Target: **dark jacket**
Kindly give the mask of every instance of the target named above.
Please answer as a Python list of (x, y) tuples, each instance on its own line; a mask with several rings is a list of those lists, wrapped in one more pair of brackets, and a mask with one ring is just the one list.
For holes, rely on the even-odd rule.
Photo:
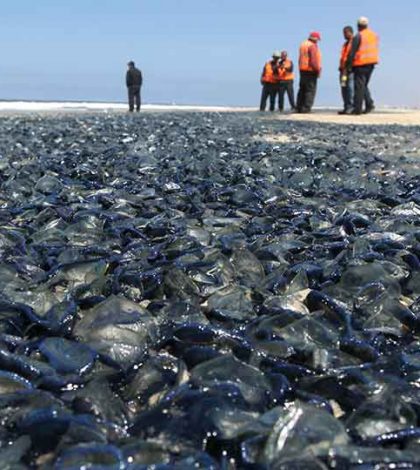
[(127, 87), (132, 88), (138, 88), (142, 87), (143, 79), (141, 71), (134, 67), (128, 70), (126, 76), (126, 83)]

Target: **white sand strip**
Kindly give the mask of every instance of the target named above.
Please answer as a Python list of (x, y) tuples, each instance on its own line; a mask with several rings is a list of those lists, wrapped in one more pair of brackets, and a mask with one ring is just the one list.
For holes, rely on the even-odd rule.
[[(49, 102), (27, 101), (0, 101), (0, 111), (32, 112), (55, 111), (59, 112), (72, 110), (79, 111), (127, 111), (128, 104), (122, 103), (90, 102)], [(179, 105), (174, 104), (172, 105), (146, 104), (142, 106), (142, 110), (149, 111), (201, 111), (216, 112), (239, 111), (250, 111), (254, 108), (241, 108), (218, 106)]]

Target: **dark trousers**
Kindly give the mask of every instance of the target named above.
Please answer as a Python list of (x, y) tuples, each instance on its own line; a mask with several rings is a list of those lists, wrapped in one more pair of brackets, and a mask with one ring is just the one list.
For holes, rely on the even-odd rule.
[(277, 91), (277, 84), (268, 83), (264, 83), (262, 88), (262, 92), (260, 106), (260, 111), (265, 111), (266, 107), (267, 99), (270, 98), (270, 111), (274, 111), (275, 109), (275, 102)]
[(134, 111), (134, 106), (136, 106), (136, 110), (140, 112), (141, 104), (140, 87), (128, 87), (128, 93), (129, 109), (131, 112)]
[(293, 80), (290, 80), (286, 81), (280, 81), (279, 84), (279, 91), (278, 89), (279, 97), (279, 110), (282, 111), (284, 110), (284, 97), (285, 93), (287, 93), (290, 106), (293, 110), (295, 108), (294, 89), (294, 84)]
[(300, 83), (298, 95), (297, 100), (297, 108), (298, 112), (310, 112), (313, 106), (315, 99), (317, 88), (318, 74), (311, 72), (300, 72)]
[(355, 113), (361, 113), (363, 110), (363, 103), (365, 102), (366, 109), (370, 110), (374, 107), (374, 103), (368, 86), (374, 69), (374, 65), (364, 65), (366, 66), (355, 67), (353, 68), (355, 85), (354, 108)]
[[(348, 79), (346, 85), (347, 86), (341, 86), (341, 89), (344, 106), (344, 110), (347, 111), (352, 111), (354, 106), (354, 74), (352, 74), (354, 73), (348, 74)], [(342, 80), (342, 76), (340, 76), (340, 85)]]

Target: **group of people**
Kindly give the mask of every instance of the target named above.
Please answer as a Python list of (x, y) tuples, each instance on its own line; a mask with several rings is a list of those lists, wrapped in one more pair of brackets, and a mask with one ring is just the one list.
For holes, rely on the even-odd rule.
[(294, 110), (295, 108), (294, 89), (294, 67), (293, 63), (288, 57), (287, 51), (279, 52), (280, 51), (275, 51), (272, 56), (272, 60), (266, 63), (261, 76), (262, 92), (260, 106), (260, 110), (263, 111), (266, 109), (267, 101), (269, 99), (269, 110), (274, 112), (276, 103), (278, 96), (278, 109), (283, 112), (284, 108), (284, 96), (287, 91), (290, 106)]
[[(307, 40), (301, 44), (299, 52), (299, 64), (300, 82), (296, 102), (294, 91), (294, 64), (288, 55), (287, 51), (274, 51), (272, 59), (265, 64), (261, 77), (262, 91), (260, 106), (260, 111), (265, 111), (268, 98), (270, 111), (275, 111), (277, 99), (279, 112), (284, 110), (284, 98), (286, 93), (292, 111), (300, 113), (310, 113), (315, 101), (318, 80), (322, 70), (322, 56), (319, 44), (321, 40), (321, 34), (315, 31), (310, 34)], [(339, 64), (340, 82), (344, 107), (338, 114), (351, 114), (358, 115), (372, 112), (375, 108), (374, 103), (368, 86), (375, 66), (379, 61), (379, 39), (376, 33), (369, 28), (369, 21), (365, 16), (358, 19), (358, 33), (354, 34), (352, 26), (346, 26), (343, 31), (345, 42), (342, 47)], [(129, 111), (140, 111), (141, 105), (141, 96), (140, 92), (143, 81), (142, 74), (133, 61), (129, 61), (126, 77), (126, 83), (128, 91)]]
[[(319, 44), (321, 37), (320, 33), (315, 31), (310, 34), (308, 39), (301, 44), (299, 52), (299, 61), (300, 83), (296, 103), (294, 97), (294, 63), (289, 59), (287, 51), (273, 53), (272, 59), (265, 64), (261, 78), (262, 90), (260, 110), (265, 111), (268, 98), (270, 111), (275, 111), (277, 98), (279, 111), (284, 111), (284, 96), (287, 91), (291, 110), (300, 113), (310, 113), (314, 104), (317, 90), (317, 83), (322, 71), (322, 56)], [(345, 42), (342, 48), (339, 65), (340, 81), (344, 106), (343, 110), (338, 114), (351, 114), (358, 115), (372, 112), (375, 108), (374, 103), (368, 86), (375, 66), (379, 61), (379, 39), (377, 34), (369, 28), (369, 21), (365, 16), (358, 19), (358, 33), (354, 34), (352, 26), (346, 26), (343, 31)]]

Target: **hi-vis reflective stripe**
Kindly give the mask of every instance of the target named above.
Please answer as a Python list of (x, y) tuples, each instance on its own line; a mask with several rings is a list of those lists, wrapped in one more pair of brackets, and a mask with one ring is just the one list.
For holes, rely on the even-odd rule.
[(294, 75), (293, 72), (290, 72), (285, 69), (290, 69), (292, 66), (292, 62), (288, 59), (287, 58), (283, 64), (283, 66), (280, 70), (279, 79), (282, 81), (287, 81), (292, 80), (294, 79)]
[(267, 62), (264, 69), (263, 79), (262, 77), (263, 82), (268, 83), (277, 83), (278, 79), (278, 77), (275, 77), (274, 74), (273, 70), (273, 66), (271, 62)]
[(354, 66), (359, 66), (375, 64), (379, 63), (379, 37), (372, 30), (367, 29), (360, 32), (361, 41), (360, 46), (355, 55), (353, 63)]
[[(306, 40), (301, 44), (299, 58), (299, 67), (300, 71), (305, 72), (319, 72), (319, 70), (315, 70), (310, 63), (309, 49), (314, 46), (314, 43), (308, 40)], [(316, 46), (317, 62), (321, 68), (321, 62), (322, 58), (320, 49)]]
[(308, 71), (310, 70), (309, 57), (309, 49), (313, 43), (308, 40), (306, 40), (301, 44), (299, 58), (299, 69), (302, 71)]
[(342, 48), (340, 59), (340, 70), (344, 70), (345, 66), (352, 47), (352, 39), (351, 39), (345, 43), (344, 44)]

